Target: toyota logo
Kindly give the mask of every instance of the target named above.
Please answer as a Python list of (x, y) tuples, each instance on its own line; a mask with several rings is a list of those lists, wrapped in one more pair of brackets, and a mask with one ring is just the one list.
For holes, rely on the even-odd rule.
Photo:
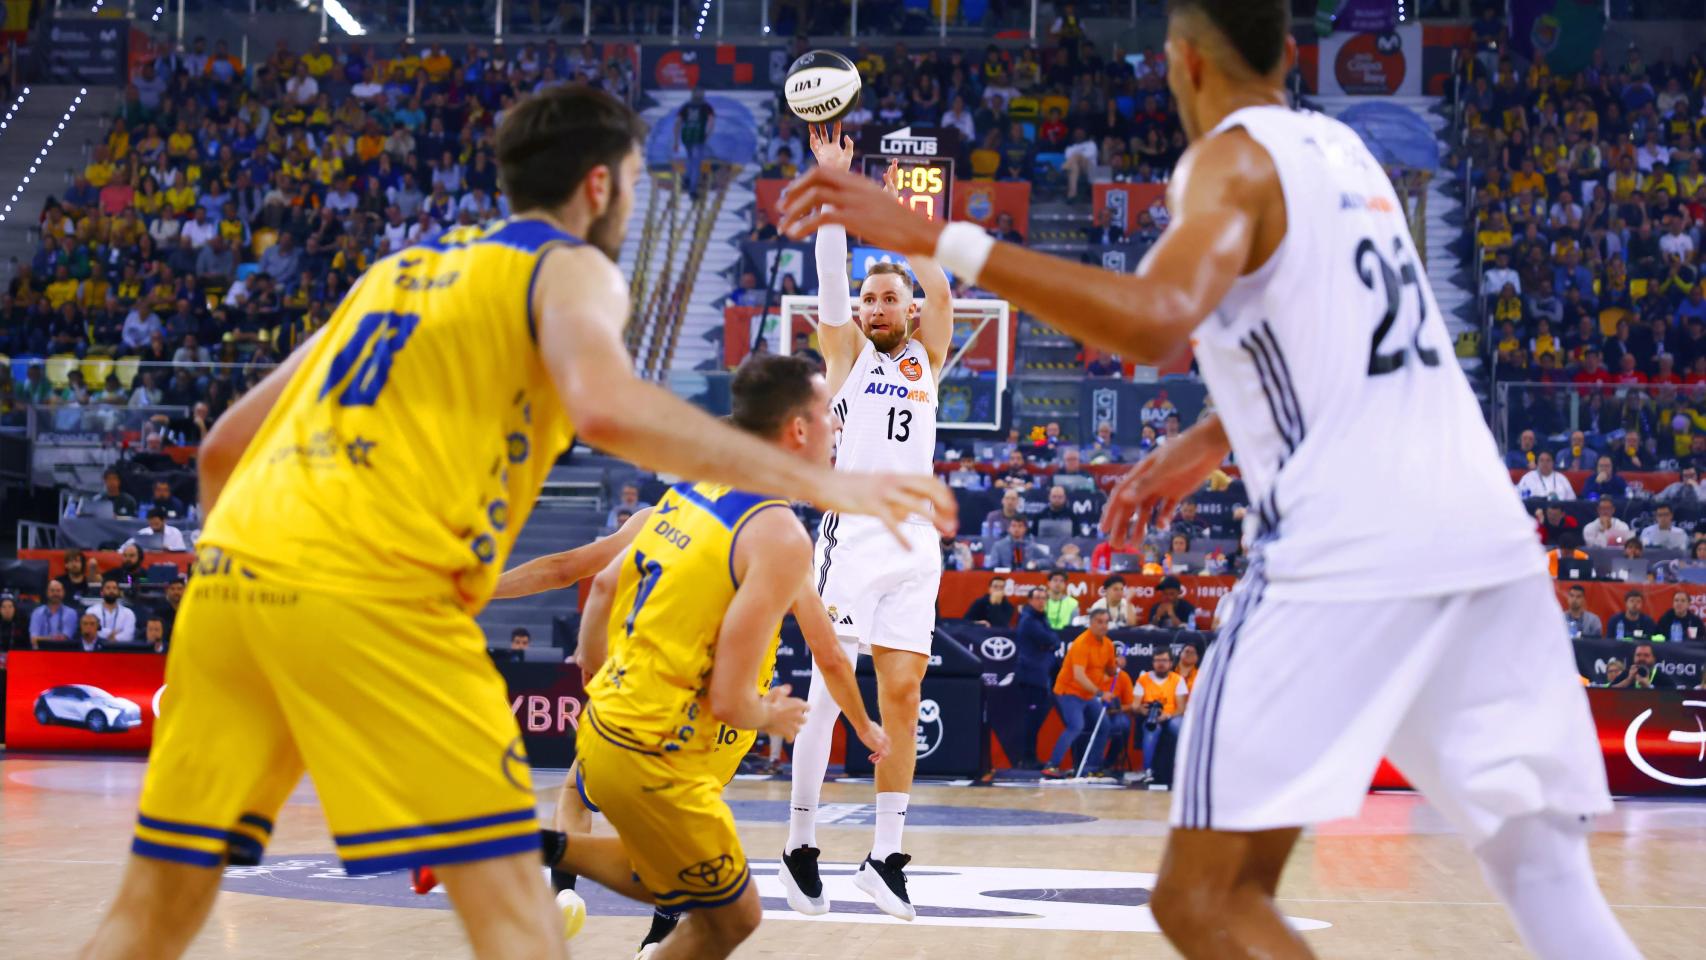
[(992, 661), (1004, 661), (1012, 658), (1016, 652), (1016, 645), (1010, 638), (1003, 636), (990, 636), (981, 642), (980, 651), (984, 659)]
[[(1626, 754), (1635, 767), (1655, 780), (1680, 787), (1697, 787), (1706, 786), (1706, 777), (1694, 778), (1678, 777), (1659, 770), (1648, 762), (1640, 752), (1638, 741), (1640, 728), (1653, 712), (1650, 707), (1637, 716), (1630, 724), (1624, 736), (1624, 746)], [(1706, 764), (1706, 725), (1698, 714), (1694, 714), (1695, 731), (1671, 730), (1666, 739), (1673, 743), (1699, 746), (1697, 758)], [(1684, 700), (1683, 706), (1706, 710), (1706, 701)]]

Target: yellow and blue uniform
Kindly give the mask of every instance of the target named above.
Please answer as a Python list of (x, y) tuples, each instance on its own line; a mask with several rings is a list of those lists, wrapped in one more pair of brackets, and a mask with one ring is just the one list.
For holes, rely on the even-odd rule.
[(472, 616), (483, 607), (552, 464), (572, 440), (572, 427), (538, 351), (530, 296), (545, 252), (582, 242), (541, 221), (520, 219), (456, 230), (383, 259), (365, 274), (323, 330), (244, 453), (200, 537), (198, 563), (179, 620), (133, 850), (139, 854), (203, 866), (257, 862), (276, 811), (306, 769), (311, 772), (346, 871), (360, 873), (471, 861), (539, 848), (529, 768), (505, 689)]
[[(587, 686), (589, 702), (576, 735), (582, 792), (616, 827), (636, 873), (661, 908), (679, 910), (726, 905), (741, 896), (751, 877), (722, 791), (757, 734), (728, 727), (711, 714), (708, 689), (721, 624), (737, 589), (733, 555), (742, 529), (760, 511), (788, 508), (787, 502), (711, 484), (682, 484), (666, 492), (624, 557), (610, 622), (607, 662)], [(777, 633), (773, 627), (755, 682), (760, 693), (767, 691), (775, 664)]]

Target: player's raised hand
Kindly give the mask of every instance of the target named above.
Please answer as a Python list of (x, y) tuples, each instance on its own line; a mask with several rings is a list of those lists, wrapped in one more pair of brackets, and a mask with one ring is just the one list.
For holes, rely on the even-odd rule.
[(854, 153), (854, 142), (851, 137), (843, 137), (841, 121), (837, 121), (832, 128), (828, 125), (808, 125), (811, 149), (820, 167), (843, 171), (850, 171)]
[(901, 189), (901, 178), (900, 167), (898, 158), (890, 158), (889, 164), (884, 173), (883, 180), (884, 189), (893, 197), (899, 200)]
[(1140, 539), (1153, 513), (1163, 530), (1170, 519), (1173, 506), (1198, 489), (1226, 457), (1229, 445), (1218, 418), (1214, 417), (1192, 428), (1151, 454), (1125, 474), (1111, 491), (1100, 526), (1115, 548), (1123, 546), (1129, 537)]
[(763, 732), (788, 740), (794, 740), (804, 723), (808, 708), (807, 701), (791, 696), (791, 685), (781, 684), (770, 688), (763, 700), (766, 721), (758, 728)]
[(809, 236), (826, 224), (839, 224), (873, 244), (909, 257), (924, 257), (932, 255), (943, 226), (897, 203), (881, 184), (847, 170), (833, 170), (821, 164), (790, 185), (781, 205), (781, 229), (790, 238), (799, 239)]
[(888, 754), (891, 748), (890, 739), (880, 724), (875, 721), (871, 721), (858, 731), (859, 740), (870, 750), (870, 761), (874, 765), (882, 761)]
[(901, 524), (912, 515), (930, 516), (943, 536), (952, 536), (958, 533), (957, 502), (949, 488), (931, 476), (872, 473), (832, 473), (830, 482), (823, 485), (813, 502), (821, 508), (842, 513), (871, 516), (881, 520), (904, 549), (911, 549), (901, 532)]

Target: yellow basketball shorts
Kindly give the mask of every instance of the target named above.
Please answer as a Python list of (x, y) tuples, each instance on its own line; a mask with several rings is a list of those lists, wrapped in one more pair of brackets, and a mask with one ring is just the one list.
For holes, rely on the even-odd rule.
[[(756, 742), (758, 732), (733, 729), (721, 725), (718, 732), (716, 743), (710, 752), (710, 764), (725, 787), (738, 773), (741, 761), (750, 753)], [(586, 793), (584, 777), (577, 766), (573, 772), (576, 779), (576, 786), (582, 802), (587, 809), (595, 813), (602, 812)], [(577, 746), (584, 742), (577, 730)], [(588, 737), (595, 736), (590, 729), (584, 736)]]
[(725, 906), (740, 898), (751, 881), (748, 865), (738, 838), (732, 812), (722, 798), (724, 763), (701, 755), (682, 758), (642, 746), (620, 730), (601, 723), (594, 708), (584, 711), (576, 738), (583, 795), (615, 826), (636, 875), (661, 909), (680, 911)]
[(259, 863), (277, 811), (306, 770), (311, 774), (346, 872), (360, 874), (467, 862), (540, 850), (529, 765), (502, 678), (489, 659), (483, 634), (469, 616), (452, 602), (394, 600), (317, 593), (268, 578), (264, 570), (206, 547), (177, 621), (132, 850), (139, 855), (205, 867)]

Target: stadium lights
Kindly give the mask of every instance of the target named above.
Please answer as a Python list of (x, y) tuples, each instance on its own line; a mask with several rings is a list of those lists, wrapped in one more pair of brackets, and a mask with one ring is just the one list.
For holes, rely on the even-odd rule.
[(164, 5), (163, 3), (156, 6), (152, 16), (152, 21), (156, 23), (160, 21), (164, 11)]
[(30, 92), (30, 88), (24, 87), (0, 119), (0, 132), (9, 128), (9, 124), (16, 115)]
[(710, 11), (712, 0), (704, 0), (698, 19), (695, 34), (696, 39), (702, 36)]
[[(324, 0), (324, 9), (327, 16), (339, 26), (348, 36), (364, 36), (367, 32), (365, 26), (357, 20), (341, 0)], [(305, 11), (313, 11), (311, 0), (296, 0), (297, 5)]]
[[(39, 164), (44, 162), (50, 150), (56, 143), (62, 131), (80, 106), (84, 97), (88, 92), (86, 87), (80, 89), (59, 120), (57, 127), (48, 137), (35, 160), (31, 163), (28, 171), (15, 188), (0, 214), (0, 224), (7, 220), (13, 205), (18, 204), (26, 186), (30, 184), (31, 178), (37, 171)], [(11, 117), (21, 103), (24, 96), (30, 92), (26, 86), (6, 116)]]

